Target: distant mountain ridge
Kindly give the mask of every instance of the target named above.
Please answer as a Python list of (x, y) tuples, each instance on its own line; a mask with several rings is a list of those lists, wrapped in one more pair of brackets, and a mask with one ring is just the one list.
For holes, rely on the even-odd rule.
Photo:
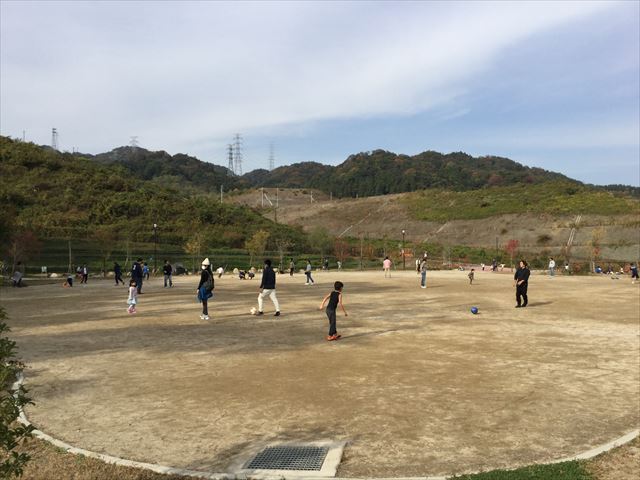
[[(151, 151), (138, 147), (120, 147), (109, 152), (96, 155), (80, 155), (102, 164), (118, 164), (141, 178), (188, 189), (192, 188), (207, 192), (218, 191), (222, 185), (225, 191), (261, 187), (300, 188), (315, 188), (337, 197), (362, 197), (415, 191), (436, 188), (459, 191), (482, 189), (488, 187), (535, 184), (551, 181), (564, 181), (578, 185), (585, 184), (559, 173), (535, 167), (528, 167), (505, 157), (491, 156), (474, 157), (463, 152), (442, 153), (430, 151), (411, 156), (380, 150), (351, 155), (341, 164), (334, 166), (313, 162), (302, 162), (276, 168), (272, 171), (257, 169), (238, 177), (226, 168), (183, 154), (171, 155), (164, 151)], [(635, 196), (640, 196), (640, 188), (622, 185), (594, 187), (612, 191), (622, 192)]]

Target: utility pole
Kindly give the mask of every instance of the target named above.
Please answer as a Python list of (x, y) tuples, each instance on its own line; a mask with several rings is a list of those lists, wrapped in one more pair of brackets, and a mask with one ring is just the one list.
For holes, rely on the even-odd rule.
[(154, 233), (154, 275), (157, 271), (157, 230), (158, 226), (155, 222), (153, 225)]
[(406, 264), (405, 245), (405, 236), (406, 232), (403, 228), (402, 233), (402, 248), (401, 250), (403, 262), (403, 270), (406, 270)]
[(364, 233), (360, 232), (360, 269), (363, 270), (363, 234)]
[(220, 185), (220, 202), (222, 205), (223, 201), (223, 185)]
[(274, 222), (276, 223), (278, 222), (277, 217), (278, 208), (279, 204), (278, 192), (278, 188), (276, 186), (276, 204), (274, 212)]

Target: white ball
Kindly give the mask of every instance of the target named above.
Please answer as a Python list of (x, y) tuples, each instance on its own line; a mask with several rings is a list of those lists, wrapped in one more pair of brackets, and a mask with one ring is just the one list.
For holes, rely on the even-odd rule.
[(255, 315), (257, 311), (258, 310), (254, 307), (252, 307), (250, 311), (251, 315)]

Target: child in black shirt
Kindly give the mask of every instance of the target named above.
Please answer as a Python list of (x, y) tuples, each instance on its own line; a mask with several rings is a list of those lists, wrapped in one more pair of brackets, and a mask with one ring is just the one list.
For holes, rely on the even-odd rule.
[(326, 339), (328, 341), (333, 341), (338, 340), (342, 336), (337, 334), (336, 321), (336, 311), (339, 304), (345, 315), (348, 316), (346, 311), (342, 303), (342, 291), (344, 286), (342, 282), (336, 281), (334, 285), (334, 291), (325, 296), (319, 308), (321, 311), (328, 299), (326, 313), (330, 323), (329, 334)]

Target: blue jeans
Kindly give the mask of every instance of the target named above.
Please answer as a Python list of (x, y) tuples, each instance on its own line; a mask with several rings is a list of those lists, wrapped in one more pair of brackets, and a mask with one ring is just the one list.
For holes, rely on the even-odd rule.
[(421, 285), (422, 287), (426, 286), (426, 271), (422, 271), (421, 274)]

